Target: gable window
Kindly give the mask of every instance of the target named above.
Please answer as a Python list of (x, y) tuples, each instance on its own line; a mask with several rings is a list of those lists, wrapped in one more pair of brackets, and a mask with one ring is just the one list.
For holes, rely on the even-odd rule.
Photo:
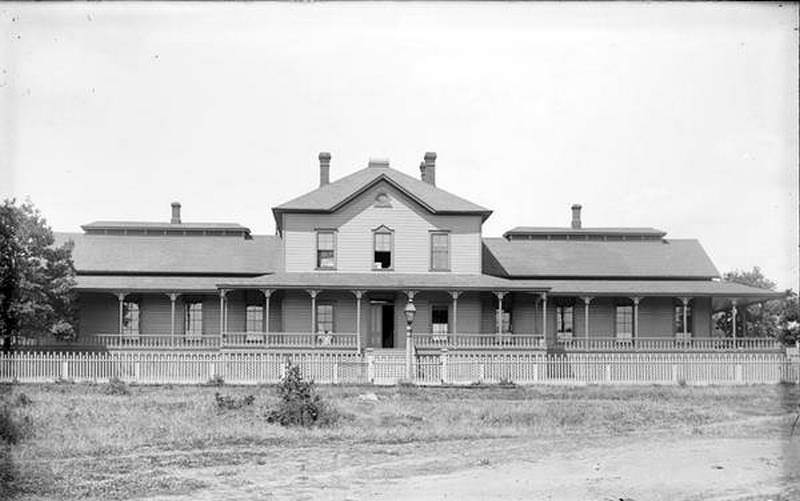
[(186, 310), (184, 330), (186, 335), (192, 337), (198, 337), (202, 335), (202, 318), (203, 314), (202, 307), (202, 302), (195, 301), (187, 304)]
[(574, 317), (573, 306), (568, 306), (557, 306), (556, 309), (557, 335), (559, 338), (570, 339), (573, 334), (573, 321)]
[(450, 236), (448, 232), (431, 232), (431, 271), (450, 271)]
[(331, 334), (334, 330), (334, 308), (332, 304), (322, 304), (318, 303), (316, 306), (316, 312), (317, 334)]
[(246, 332), (263, 332), (264, 328), (264, 316), (263, 307), (259, 305), (250, 305), (246, 307)]
[(618, 340), (628, 340), (632, 339), (633, 333), (633, 305), (618, 305), (616, 308), (616, 336)]
[(383, 226), (373, 232), (373, 238), (374, 249), (373, 260), (373, 265), (374, 269), (391, 269), (393, 266), (393, 232), (389, 229)]
[(431, 311), (431, 329), (434, 339), (446, 339), (449, 330), (448, 309), (448, 305), (433, 305)]
[(335, 269), (336, 265), (335, 252), (335, 232), (328, 230), (319, 230), (317, 233), (317, 269)]
[(134, 302), (126, 302), (123, 303), (123, 335), (130, 336), (138, 336), (140, 333), (140, 311), (138, 303)]
[[(676, 337), (684, 337), (684, 329), (686, 333), (685, 336), (691, 338), (692, 334), (693, 317), (692, 306), (688, 303), (685, 307), (682, 303), (674, 306), (673, 325), (673, 329)], [(684, 307), (686, 312), (686, 324), (684, 327)]]

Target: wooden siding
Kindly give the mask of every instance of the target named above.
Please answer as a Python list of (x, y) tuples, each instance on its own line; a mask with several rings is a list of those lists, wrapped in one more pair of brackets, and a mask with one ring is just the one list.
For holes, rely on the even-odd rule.
[(79, 296), (79, 337), (86, 336), (97, 333), (107, 333), (114, 334), (119, 332), (119, 305), (117, 297), (110, 293), (81, 293)]
[[(284, 221), (284, 237), (285, 271), (290, 272), (305, 272), (316, 270), (316, 229), (336, 229), (336, 254), (337, 272), (371, 272), (373, 264), (373, 230), (383, 225), (394, 231), (393, 271), (405, 273), (426, 273), (430, 271), (430, 230), (448, 230), (450, 234), (450, 251), (451, 271), (457, 273), (481, 273), (481, 217), (469, 215), (432, 215), (403, 194), (386, 183), (380, 183), (334, 214), (286, 214)], [(382, 192), (389, 196), (391, 207), (375, 207), (375, 197)]]

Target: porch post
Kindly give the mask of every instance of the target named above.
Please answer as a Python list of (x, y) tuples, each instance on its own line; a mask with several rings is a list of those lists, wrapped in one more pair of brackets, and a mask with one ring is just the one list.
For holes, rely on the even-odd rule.
[(682, 318), (683, 330), (682, 332), (684, 340), (686, 340), (688, 333), (688, 324), (687, 326), (688, 318), (687, 308), (688, 306), (690, 298), (686, 297), (682, 297), (681, 300), (683, 305), (682, 310)]
[(450, 293), (452, 298), (453, 304), (453, 324), (451, 332), (454, 338), (457, 334), (457, 313), (458, 299), (461, 293), (460, 291), (451, 291)]
[(118, 333), (121, 339), (123, 332), (124, 300), (127, 294), (123, 293), (117, 293), (116, 295), (118, 299), (119, 303), (119, 308), (118, 329)]
[(503, 299), (507, 292), (499, 291), (494, 291), (498, 301), (497, 303), (496, 320), (496, 331), (498, 335), (502, 333), (502, 317)]
[(219, 324), (220, 339), (224, 333), (225, 323), (225, 304), (226, 290), (220, 288), (219, 292), (220, 304), (220, 326)]
[(316, 335), (316, 298), (319, 292), (318, 290), (307, 290), (311, 298), (311, 333)]
[(171, 304), (171, 312), (170, 337), (171, 343), (174, 347), (175, 341), (175, 306), (177, 298), (179, 295), (175, 293), (170, 293), (169, 297)]
[(641, 299), (640, 297), (632, 297), (631, 299), (633, 303), (633, 337), (638, 339), (639, 335), (639, 317), (638, 313), (639, 307), (639, 303)]
[(734, 345), (736, 344), (737, 330), (737, 302), (734, 298), (732, 301), (731, 311), (732, 319), (732, 334)]
[(265, 317), (264, 322), (264, 330), (265, 334), (269, 335), (270, 329), (269, 325), (270, 317), (270, 300), (272, 292), (272, 289), (261, 289), (264, 296), (264, 313)]
[(356, 302), (356, 342), (358, 351), (360, 352), (362, 348), (361, 329), (361, 306), (363, 294), (363, 291), (359, 290), (352, 291), (355, 296)]
[(589, 306), (593, 298), (589, 296), (583, 296), (584, 306), (584, 324), (585, 338), (588, 344), (590, 328), (589, 327)]
[(546, 343), (547, 335), (547, 296), (546, 292), (541, 294), (542, 302), (542, 333)]

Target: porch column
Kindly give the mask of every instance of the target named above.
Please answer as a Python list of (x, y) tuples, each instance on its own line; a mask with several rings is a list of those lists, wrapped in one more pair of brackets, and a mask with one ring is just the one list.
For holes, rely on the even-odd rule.
[(272, 292), (272, 289), (261, 289), (264, 296), (264, 313), (265, 317), (264, 322), (264, 330), (265, 334), (269, 335), (270, 329), (269, 325), (270, 319), (270, 300)]
[(501, 291), (494, 291), (498, 301), (497, 303), (496, 320), (496, 330), (498, 335), (502, 333), (502, 325), (503, 299), (507, 292)]
[(734, 346), (736, 342), (737, 332), (737, 302), (734, 298), (732, 301), (731, 311), (732, 321), (732, 335), (734, 342)]
[(170, 300), (171, 306), (171, 310), (170, 337), (171, 343), (174, 347), (175, 341), (175, 309), (176, 301), (179, 295), (180, 294), (172, 293), (168, 295)]
[(582, 298), (584, 302), (584, 324), (585, 338), (588, 344), (590, 328), (589, 327), (589, 306), (594, 297), (585, 296)]
[(546, 292), (541, 294), (542, 304), (542, 333), (546, 343), (547, 335), (547, 296)]
[(361, 306), (363, 294), (363, 291), (359, 290), (352, 291), (355, 296), (356, 302), (356, 342), (358, 351), (361, 352), (362, 347), (361, 328)]
[(638, 339), (639, 335), (639, 317), (638, 313), (639, 309), (639, 305), (641, 298), (639, 297), (632, 297), (631, 299), (633, 303), (633, 337)]
[(307, 290), (311, 298), (311, 333), (316, 335), (316, 298), (319, 292), (318, 290)]
[(224, 333), (225, 327), (225, 304), (226, 290), (220, 288), (219, 292), (220, 304), (220, 326), (219, 324), (220, 339)]
[(451, 332), (455, 338), (457, 331), (457, 312), (458, 298), (462, 292), (459, 291), (451, 291), (450, 293), (452, 298), (453, 304), (453, 324)]
[(682, 305), (682, 320), (683, 328), (682, 332), (684, 341), (688, 336), (688, 305), (691, 298), (685, 297), (681, 297)]
[(123, 333), (124, 311), (124, 300), (127, 294), (123, 293), (117, 293), (116, 295), (118, 299), (119, 303), (119, 308), (118, 329), (118, 333), (121, 339)]

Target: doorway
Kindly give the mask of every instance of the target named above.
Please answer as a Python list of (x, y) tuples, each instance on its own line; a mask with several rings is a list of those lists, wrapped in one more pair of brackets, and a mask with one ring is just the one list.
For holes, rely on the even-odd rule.
[(373, 301), (370, 305), (370, 327), (369, 346), (378, 348), (395, 348), (394, 337), (394, 304), (387, 301)]

